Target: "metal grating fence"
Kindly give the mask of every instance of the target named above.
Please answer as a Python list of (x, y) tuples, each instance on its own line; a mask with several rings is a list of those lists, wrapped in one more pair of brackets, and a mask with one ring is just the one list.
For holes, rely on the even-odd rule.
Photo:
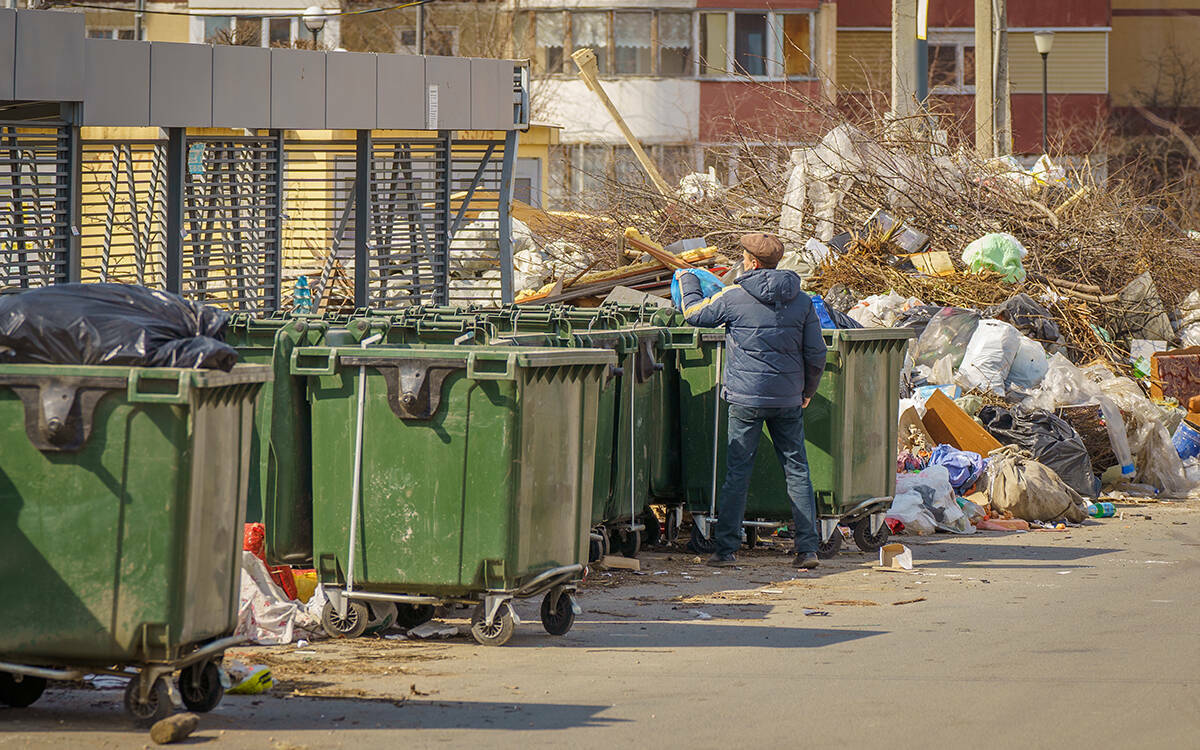
[[(361, 130), (355, 140), (322, 140), (319, 133), (260, 131), (259, 135), (185, 135), (173, 129), (165, 139), (77, 141), (79, 130), (51, 124), (0, 125), (0, 283), (16, 289), (71, 280), (130, 283), (177, 291), (189, 298), (234, 310), (262, 312), (293, 308), (293, 293), (303, 275), (316, 311), (425, 303), (496, 303), (502, 299), (502, 265), (509, 233), (499, 207), (507, 200), (516, 140), (455, 140), (450, 132), (430, 133), (424, 137), (378, 137)], [(72, 232), (72, 206), (77, 210), (78, 233)]]
[(85, 141), (82, 145), (82, 222), (81, 226), (82, 280), (89, 282), (110, 282), (129, 283), (161, 288), (165, 280), (166, 142), (157, 140), (140, 141)]
[(280, 188), (282, 167), (281, 140), (274, 138), (228, 138), (188, 137), (184, 200), (182, 296), (236, 310), (271, 311), (279, 308), (281, 276), (280, 240), (283, 208)]
[(309, 284), (313, 309), (317, 311), (354, 305), (353, 268), (355, 240), (355, 143), (351, 141), (292, 140), (285, 143), (283, 258), (283, 306), (290, 310), (297, 280), (303, 275)]
[(424, 138), (399, 140), (379, 139), (372, 142), (370, 195), (372, 207), (368, 248), (368, 302), (373, 306), (393, 307), (404, 304), (445, 303), (448, 274), (448, 210), (450, 195), (448, 156), (450, 152), (449, 139)]
[(71, 128), (60, 124), (34, 125), (27, 123), (0, 122), (0, 289), (7, 291), (44, 286), (69, 280), (71, 274), (69, 253), (71, 244), (73, 143)]

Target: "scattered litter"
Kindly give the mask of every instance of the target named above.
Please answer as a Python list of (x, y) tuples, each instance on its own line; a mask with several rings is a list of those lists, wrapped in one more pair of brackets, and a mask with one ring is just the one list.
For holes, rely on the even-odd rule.
[(428, 639), (434, 638), (451, 637), (459, 634), (458, 626), (437, 622), (430, 621), (422, 624), (407, 631), (407, 635), (411, 638)]
[(831, 612), (824, 610), (810, 609), (805, 609), (801, 610), (804, 616), (829, 616)]
[(237, 660), (225, 664), (224, 668), (232, 685), (226, 692), (230, 694), (243, 695), (256, 695), (265, 692), (274, 686), (273, 677), (270, 669), (263, 665), (249, 665)]
[(878, 606), (878, 603), (870, 600), (831, 600), (829, 601), (822, 602), (823, 605), (830, 606)]
[(629, 558), (621, 556), (607, 555), (601, 559), (599, 564), (605, 567), (609, 568), (634, 571), (640, 571), (640, 561), (635, 558)]
[(761, 593), (768, 594), (782, 594), (784, 590), (780, 589), (760, 589)]
[(913, 560), (911, 550), (905, 545), (898, 543), (891, 543), (879, 548), (879, 567), (889, 569), (913, 570)]
[(703, 620), (709, 620), (713, 617), (709, 614), (700, 610), (690, 610), (690, 614), (694, 616), (696, 619)]
[(656, 576), (659, 575), (666, 575), (670, 572), (666, 570), (662, 570), (658, 571), (655, 571), (651, 574)]
[(917, 598), (892, 602), (893, 606), (903, 605), (921, 602), (928, 600), (926, 597), (917, 597)]

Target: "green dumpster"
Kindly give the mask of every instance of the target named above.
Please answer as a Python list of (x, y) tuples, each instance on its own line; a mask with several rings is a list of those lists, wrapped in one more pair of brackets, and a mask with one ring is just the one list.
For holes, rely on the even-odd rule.
[(214, 709), (223, 692), (218, 664), (225, 648), (241, 640), (232, 636), (237, 623), (241, 552), (255, 401), (262, 384), (270, 380), (271, 368), (242, 364), (229, 371), (108, 366), (6, 365), (0, 367), (0, 543), (0, 595), (7, 617), (0, 634), (0, 702), (25, 707), (38, 698), (48, 679), (75, 680), (90, 672), (128, 676), (125, 666), (140, 669), (125, 692), (125, 707), (138, 721), (153, 722), (171, 710), (167, 677), (181, 668), (180, 695), (190, 710)]
[[(888, 538), (883, 516), (894, 490), (900, 370), (911, 329), (874, 328), (823, 331), (827, 347), (826, 369), (817, 393), (805, 412), (806, 448), (823, 541), (822, 554), (835, 554), (842, 540), (837, 525), (851, 525), (857, 545), (866, 551), (877, 550)], [(717, 375), (723, 358), (724, 332), (681, 327), (673, 330), (667, 347), (675, 349), (680, 373), (680, 418), (687, 503), (697, 522), (692, 548), (703, 552), (723, 475), (727, 428), (727, 407), (722, 401), (719, 415), (715, 412)], [(784, 478), (765, 427), (751, 479), (746, 512), (748, 536), (752, 541), (758, 529), (791, 521), (791, 509)]]
[[(632, 375), (602, 389), (592, 513), (594, 531), (589, 557), (593, 562), (607, 553), (610, 546), (629, 556), (637, 556), (645, 531), (651, 541), (657, 540), (658, 521), (648, 509), (651, 497), (682, 505), (678, 468), (678, 431), (672, 427), (677, 400), (667, 398), (669, 373), (663, 373), (663, 330), (638, 327), (636, 316), (618, 315), (606, 309), (586, 309), (561, 306), (511, 306), (500, 308), (465, 308), (425, 307), (376, 312), (349, 325), (362, 338), (370, 331), (382, 331), (386, 342), (420, 345), (443, 343), (492, 343), (526, 346), (609, 349), (616, 353), (621, 371)], [(453, 331), (453, 337), (438, 336), (438, 331)]]
[(297, 346), (322, 344), (330, 324), (326, 319), (311, 315), (282, 315), (263, 318), (240, 314), (232, 317), (226, 331), (226, 342), (237, 349), (244, 362), (271, 366), (275, 378), (262, 389), (251, 442), (251, 459), (247, 521), (265, 523), (265, 554), (269, 563), (277, 565), (305, 565), (311, 561), (311, 450), (309, 405), (306, 396), (304, 378), (290, 375), (291, 352)]
[(391, 602), (410, 610), (448, 603), (475, 604), (471, 632), (479, 643), (499, 646), (511, 637), (515, 621), (509, 600), (543, 594), (542, 621), (547, 633), (562, 634), (570, 628), (577, 608), (572, 594), (586, 561), (599, 392), (615, 357), (608, 351), (520, 348), (371, 346), (373, 335), (359, 347), (304, 347), (293, 350), (292, 374), (308, 376), (313, 428), (313, 539), (316, 568), (330, 600), (321, 623), (333, 635), (356, 636), (366, 624), (365, 602)]

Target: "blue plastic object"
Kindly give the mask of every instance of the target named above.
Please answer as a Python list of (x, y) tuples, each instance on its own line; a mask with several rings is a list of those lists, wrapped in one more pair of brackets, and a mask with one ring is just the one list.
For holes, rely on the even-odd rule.
[(821, 323), (823, 329), (835, 329), (839, 327), (833, 320), (828, 311), (822, 297), (818, 295), (813, 295), (812, 300), (813, 304)]
[[(705, 299), (710, 297), (725, 287), (719, 277), (706, 269), (686, 269), (685, 272), (696, 276), (700, 283), (700, 289)], [(676, 308), (682, 309), (682, 293), (677, 275), (671, 282), (671, 299)]]
[(1181, 459), (1186, 460), (1200, 455), (1200, 430), (1185, 421), (1180, 424), (1173, 437), (1173, 444)]

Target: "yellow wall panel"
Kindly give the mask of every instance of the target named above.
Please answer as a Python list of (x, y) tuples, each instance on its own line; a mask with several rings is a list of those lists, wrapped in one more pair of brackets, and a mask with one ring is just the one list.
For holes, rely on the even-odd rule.
[(890, 31), (849, 31), (843, 30), (838, 32), (837, 43), (837, 80), (840, 88), (847, 91), (865, 91), (872, 88), (883, 90), (890, 90), (890, 64), (891, 48)]
[[(1103, 31), (1085, 32), (1059, 32), (1055, 36), (1049, 59), (1049, 93), (1108, 93), (1108, 64), (1107, 55), (1108, 33)], [(1042, 89), (1042, 60), (1036, 49), (1032, 32), (1009, 33), (1010, 80), (1013, 93), (1040, 93)]]
[[(1110, 86), (1114, 105), (1153, 104), (1159, 106), (1200, 106), (1200, 16), (1145, 16), (1141, 17), (1117, 16), (1113, 18), (1113, 30), (1110, 42)], [(1192, 1), (1191, 7), (1200, 7), (1200, 2)]]

